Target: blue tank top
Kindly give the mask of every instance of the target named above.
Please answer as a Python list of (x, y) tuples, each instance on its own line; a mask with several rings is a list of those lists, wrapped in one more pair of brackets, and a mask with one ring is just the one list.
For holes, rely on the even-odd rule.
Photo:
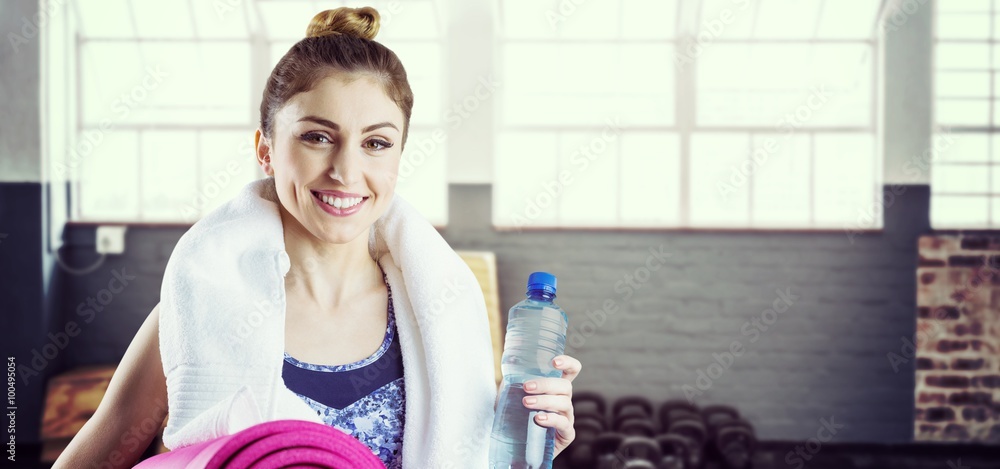
[(405, 409), (405, 395), (401, 349), (398, 341), (391, 293), (383, 270), (383, 279), (386, 283), (388, 294), (388, 323), (382, 344), (371, 356), (356, 362), (344, 365), (319, 365), (302, 362), (285, 353), (282, 374), (286, 387), (298, 395), (322, 418), (325, 423), (346, 432), (368, 446), (382, 461), (388, 469), (401, 468), (401, 454)]

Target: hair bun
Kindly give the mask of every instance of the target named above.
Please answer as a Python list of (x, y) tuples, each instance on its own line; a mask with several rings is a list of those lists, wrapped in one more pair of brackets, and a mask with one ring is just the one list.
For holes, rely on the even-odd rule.
[(326, 10), (315, 15), (310, 22), (306, 31), (306, 37), (319, 37), (333, 35), (346, 35), (371, 40), (376, 36), (380, 25), (380, 16), (377, 10), (371, 7), (351, 8), (347, 6), (334, 9)]

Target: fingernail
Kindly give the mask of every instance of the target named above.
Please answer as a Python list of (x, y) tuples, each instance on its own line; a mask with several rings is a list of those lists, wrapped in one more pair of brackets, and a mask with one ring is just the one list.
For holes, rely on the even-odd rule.
[(526, 397), (525, 399), (525, 403), (529, 405), (535, 404), (537, 400), (537, 398), (533, 397)]
[(537, 385), (535, 382), (531, 381), (524, 383), (524, 389), (529, 391), (535, 389)]
[(556, 366), (557, 367), (561, 366), (563, 362), (562, 359), (558, 359), (558, 358), (554, 360), (555, 367)]
[(544, 413), (541, 412), (537, 414), (538, 421), (539, 420), (547, 420), (547, 415)]

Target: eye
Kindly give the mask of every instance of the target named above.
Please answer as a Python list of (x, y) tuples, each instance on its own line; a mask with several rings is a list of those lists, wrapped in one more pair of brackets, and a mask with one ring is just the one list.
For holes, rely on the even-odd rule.
[(374, 138), (365, 142), (365, 146), (367, 149), (379, 151), (390, 148), (394, 145), (382, 139)]
[(324, 134), (317, 132), (308, 132), (299, 136), (300, 140), (310, 143), (322, 143), (320, 144), (332, 143), (332, 141)]

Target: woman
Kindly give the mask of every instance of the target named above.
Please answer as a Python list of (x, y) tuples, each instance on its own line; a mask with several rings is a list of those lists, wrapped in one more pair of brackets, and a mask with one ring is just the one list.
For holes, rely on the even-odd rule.
[[(371, 250), (374, 234), (381, 220), (402, 210), (393, 194), (401, 153), (406, 140), (413, 99), (404, 69), (395, 54), (373, 40), (379, 26), (378, 12), (369, 7), (332, 9), (317, 15), (308, 26), (307, 37), (291, 48), (274, 69), (264, 92), (256, 141), (257, 160), (268, 178), (247, 186), (270, 188), (280, 221), (279, 235), (254, 241), (265, 244), (280, 236), (279, 253), (288, 264), (282, 271), (283, 302), (275, 309), (284, 329), (280, 391), (292, 393), (323, 421), (357, 437), (390, 467), (401, 467), (408, 446), (459, 445), (419, 452), (437, 457), (449, 451), (481, 460), (488, 436), (478, 431), (467, 442), (437, 441), (432, 437), (417, 439), (426, 428), (408, 427), (406, 416), (418, 416), (410, 426), (422, 424), (422, 413), (444, 412), (442, 406), (455, 405), (448, 417), (455, 426), (480, 409), (463, 408), (455, 390), (435, 389), (433, 375), (465, 372), (461, 370), (436, 370), (416, 355), (450, 340), (473, 340), (476, 353), (489, 349), (488, 331), (477, 318), (466, 335), (423, 337), (461, 317), (442, 315), (441, 325), (420, 317), (418, 292), (419, 274), (381, 260), (408, 256), (401, 240), (389, 258)], [(177, 349), (206, 347), (191, 336), (213, 333), (189, 309), (165, 301), (173, 297), (167, 283), (180, 271), (181, 249), (176, 247), (164, 281), (164, 295), (141, 327), (117, 369), (99, 409), (64, 451), (54, 467), (126, 467), (135, 462), (156, 433), (134, 431), (145, 421), (162, 422), (170, 404), (169, 445), (182, 446), (210, 437), (183, 431), (196, 425), (198, 415), (232, 407), (233, 400), (210, 399), (192, 412), (179, 390), (201, 384), (178, 372)], [(542, 410), (534, 419), (539, 426), (556, 428), (556, 455), (574, 439), (571, 383), (581, 370), (580, 361), (562, 354), (551, 365), (563, 371), (562, 378), (535, 379), (527, 385), (526, 407)], [(490, 362), (478, 359), (469, 372), (480, 383), (490, 378), (491, 398), (497, 397)], [(191, 249), (224, 250), (227, 240), (210, 238)], [(189, 230), (208, 237), (214, 232), (200, 228), (223, 215), (211, 214)], [(218, 346), (195, 357), (208, 360), (233, 348)], [(239, 302), (242, 296), (217, 294), (213, 302)], [(259, 344), (251, 342), (245, 346), (238, 354), (253, 355)], [(409, 462), (427, 467), (411, 446)], [(478, 286), (472, 295), (474, 307), (483, 304)], [(246, 334), (275, 334), (258, 326)], [(275, 400), (260, 408), (276, 409), (282, 405)], [(176, 331), (193, 322), (199, 326), (181, 333)], [(260, 392), (249, 402), (267, 400)], [(209, 285), (215, 275), (198, 280)], [(428, 382), (430, 395), (419, 393)], [(452, 348), (445, 356), (462, 355)], [(445, 257), (457, 258), (450, 249)]]

